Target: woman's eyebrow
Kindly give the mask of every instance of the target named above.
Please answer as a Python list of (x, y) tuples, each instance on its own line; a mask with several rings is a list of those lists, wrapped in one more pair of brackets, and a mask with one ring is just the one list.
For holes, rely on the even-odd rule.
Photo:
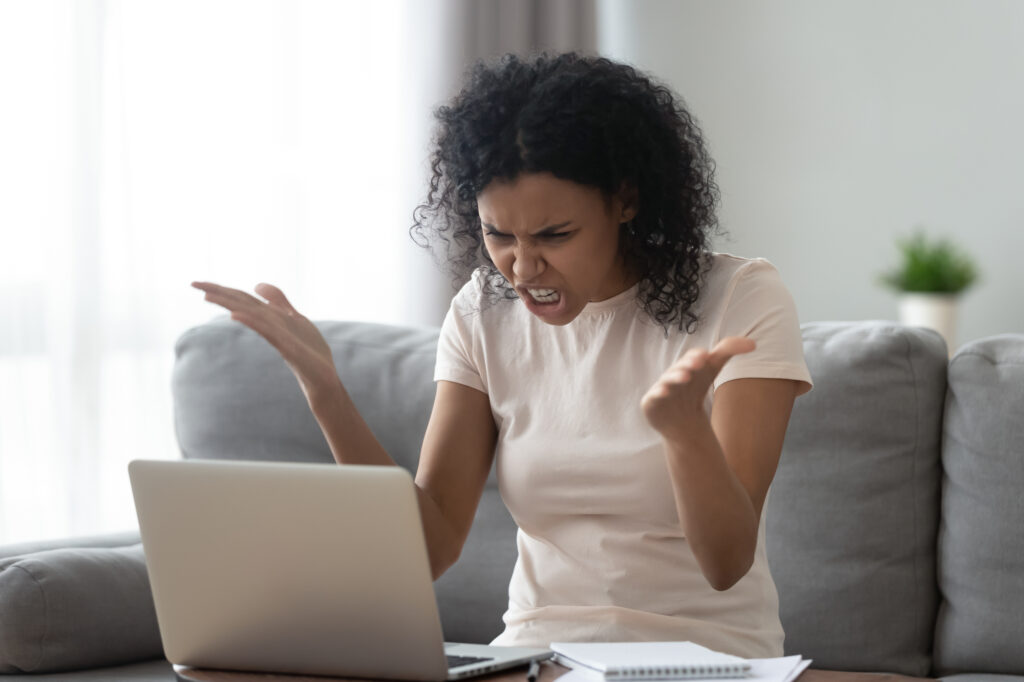
[[(536, 235), (546, 235), (564, 228), (570, 225), (572, 221), (568, 221), (566, 222), (545, 227), (533, 234)], [(493, 232), (500, 233), (495, 226), (482, 221), (482, 225)]]

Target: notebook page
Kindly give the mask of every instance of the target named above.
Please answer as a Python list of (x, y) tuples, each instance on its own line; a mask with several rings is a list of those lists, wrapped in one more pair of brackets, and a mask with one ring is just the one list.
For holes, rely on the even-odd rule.
[(554, 642), (549, 647), (568, 664), (580, 664), (611, 677), (627, 671), (655, 669), (669, 669), (680, 674), (702, 672), (742, 676), (750, 667), (745, 659), (715, 651), (691, 642), (618, 642), (606, 643), (584, 642), (564, 643)]

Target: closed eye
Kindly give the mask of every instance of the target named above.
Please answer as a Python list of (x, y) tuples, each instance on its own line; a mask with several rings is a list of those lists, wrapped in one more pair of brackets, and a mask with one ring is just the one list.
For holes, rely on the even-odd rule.
[[(535, 236), (539, 238), (546, 239), (559, 240), (570, 236), (574, 233), (571, 231), (567, 232), (542, 233)], [(513, 238), (513, 235), (489, 230), (484, 231), (485, 236), (497, 239), (504, 239)]]
[[(555, 231), (559, 229), (570, 226), (572, 221), (569, 221), (555, 225), (550, 225), (532, 235), (532, 237), (552, 241), (561, 241), (572, 235), (578, 230), (572, 229), (565, 231)], [(485, 222), (481, 222), (485, 237), (493, 239), (500, 239), (505, 240), (516, 238), (513, 234), (499, 232), (494, 226)]]

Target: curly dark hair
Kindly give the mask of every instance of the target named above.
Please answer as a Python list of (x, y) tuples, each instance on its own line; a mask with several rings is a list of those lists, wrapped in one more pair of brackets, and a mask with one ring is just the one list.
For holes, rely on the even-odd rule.
[(486, 266), (485, 293), (494, 298), (517, 298), (517, 294), (494, 265), (484, 248), (476, 197), (493, 180), (511, 181), (523, 173), (549, 172), (556, 177), (599, 189), (607, 199), (627, 186), (636, 192), (638, 214), (620, 230), (620, 246), (627, 268), (641, 275), (637, 303), (667, 331), (673, 327), (692, 332), (699, 320), (693, 309), (707, 270), (710, 233), (719, 228), (715, 212), (720, 194), (713, 178), (714, 164), (705, 148), (700, 129), (680, 99), (669, 88), (630, 66), (597, 57), (568, 53), (525, 58), (507, 54), (494, 63), (479, 62), (471, 68), (461, 93), (435, 113), (439, 125), (431, 158), (432, 174), (426, 201), (416, 208), (410, 233), (416, 243), (433, 250), (435, 257), (447, 267), (456, 286), (465, 282), (476, 267)]

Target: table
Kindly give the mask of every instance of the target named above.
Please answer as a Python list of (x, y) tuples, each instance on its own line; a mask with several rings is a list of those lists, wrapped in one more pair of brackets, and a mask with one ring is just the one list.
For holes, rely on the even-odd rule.
[[(345, 679), (308, 676), (256, 673), (246, 673), (208, 670), (174, 666), (174, 670), (180, 682), (327, 682)], [(796, 682), (924, 682), (931, 678), (922, 678), (886, 673), (870, 673), (848, 672), (808, 669), (802, 673)], [(472, 681), (485, 682), (525, 682), (525, 666), (480, 677), (467, 678)], [(539, 682), (553, 682), (569, 669), (550, 661), (542, 663)]]

